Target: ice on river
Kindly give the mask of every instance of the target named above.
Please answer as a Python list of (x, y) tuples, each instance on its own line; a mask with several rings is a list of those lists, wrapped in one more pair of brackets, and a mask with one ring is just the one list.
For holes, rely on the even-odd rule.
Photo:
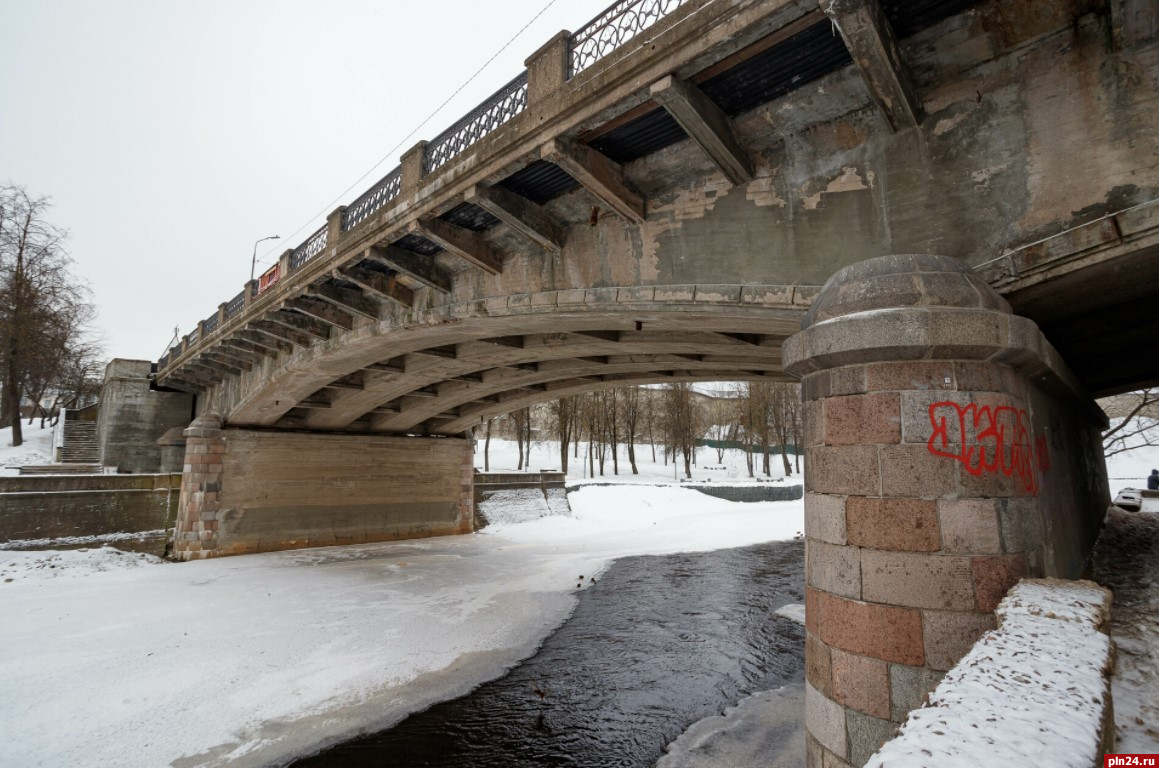
[(148, 559), (115, 554), (106, 549), (51, 554), (0, 551), (0, 568), (12, 581), (0, 580), (0, 711), (0, 765), (27, 766), (237, 766), (274, 764), (363, 732), (383, 728), (437, 700), (458, 696), (523, 659), (572, 612), (578, 576), (596, 574), (616, 557), (717, 549), (791, 538), (804, 529), (802, 501), (741, 504), (720, 500), (681, 487), (587, 487), (571, 495), (572, 514), (490, 526), (479, 534), (383, 544), (283, 552), (178, 564), (156, 564)]

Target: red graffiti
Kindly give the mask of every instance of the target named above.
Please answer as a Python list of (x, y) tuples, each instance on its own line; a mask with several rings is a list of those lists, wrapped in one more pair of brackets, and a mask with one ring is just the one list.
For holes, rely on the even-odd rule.
[(1017, 477), (1027, 491), (1036, 494), (1039, 486), (1038, 472), (1047, 470), (1050, 465), (1045, 435), (1032, 442), (1029, 416), (1025, 411), (1007, 406), (979, 406), (973, 403), (963, 406), (951, 401), (933, 403), (928, 410), (933, 431), (928, 442), (928, 450), (934, 455), (958, 460), (973, 477), (986, 473)]

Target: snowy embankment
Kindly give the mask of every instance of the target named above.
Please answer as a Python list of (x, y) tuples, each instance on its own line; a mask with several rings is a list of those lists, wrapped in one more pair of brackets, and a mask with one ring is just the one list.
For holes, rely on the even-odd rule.
[(52, 464), (54, 451), (52, 446), (53, 436), (53, 427), (40, 428), (40, 423), (38, 419), (30, 426), (26, 420), (22, 424), (22, 434), (24, 441), (22, 445), (14, 448), (12, 444), (11, 427), (0, 428), (0, 476), (14, 476), (19, 474), (19, 467), (24, 466)]
[(573, 514), (491, 526), (478, 534), (383, 544), (314, 549), (172, 564), (104, 549), (54, 553), (0, 552), (0, 688), (0, 766), (238, 766), (275, 764), (366, 731), (385, 727), (436, 701), (460, 695), (529, 655), (574, 609), (577, 576), (597, 574), (615, 557), (717, 549), (795, 537), (803, 528), (802, 502), (742, 504), (717, 500), (680, 487), (621, 486), (584, 489), (570, 495)]
[(1042, 765), (1054, 768), (1089, 768), (1101, 757), (1109, 729), (1112, 646), (1105, 632), (1109, 622), (1111, 599), (1109, 591), (1089, 581), (1023, 580), (1003, 599), (996, 612), (1000, 627), (985, 634), (945, 677), (931, 695), (927, 706), (911, 712), (899, 735), (871, 757), (865, 768), (925, 768), (932, 765), (953, 767)]

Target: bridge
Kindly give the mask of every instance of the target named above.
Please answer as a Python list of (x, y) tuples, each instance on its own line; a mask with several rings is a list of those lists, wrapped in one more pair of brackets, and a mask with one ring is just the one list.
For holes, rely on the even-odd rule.
[(1158, 383), (1155, 258), (1159, 251), (1159, 10), (1145, 0), (624, 0), (577, 32), (561, 32), (528, 57), (525, 71), (440, 135), (411, 147), (394, 169), (204, 320), (156, 365), (157, 388), (196, 395), (197, 418), (187, 431), (176, 553), (185, 558), (470, 530), (472, 461), (467, 429), (492, 415), (573, 393), (634, 383), (802, 378), (806, 434), (808, 746), (811, 764), (860, 764), (992, 621), (996, 601), (1021, 575), (1080, 576), (1109, 498), (1098, 436), (1106, 420), (1091, 398)]

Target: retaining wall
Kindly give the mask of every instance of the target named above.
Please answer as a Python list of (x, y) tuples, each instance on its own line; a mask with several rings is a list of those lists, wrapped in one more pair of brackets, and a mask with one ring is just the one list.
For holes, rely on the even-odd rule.
[(14, 549), (56, 548), (97, 544), (107, 541), (123, 549), (163, 554), (175, 519), (181, 481), (181, 474), (151, 475), (32, 476), (0, 477), (0, 547)]

